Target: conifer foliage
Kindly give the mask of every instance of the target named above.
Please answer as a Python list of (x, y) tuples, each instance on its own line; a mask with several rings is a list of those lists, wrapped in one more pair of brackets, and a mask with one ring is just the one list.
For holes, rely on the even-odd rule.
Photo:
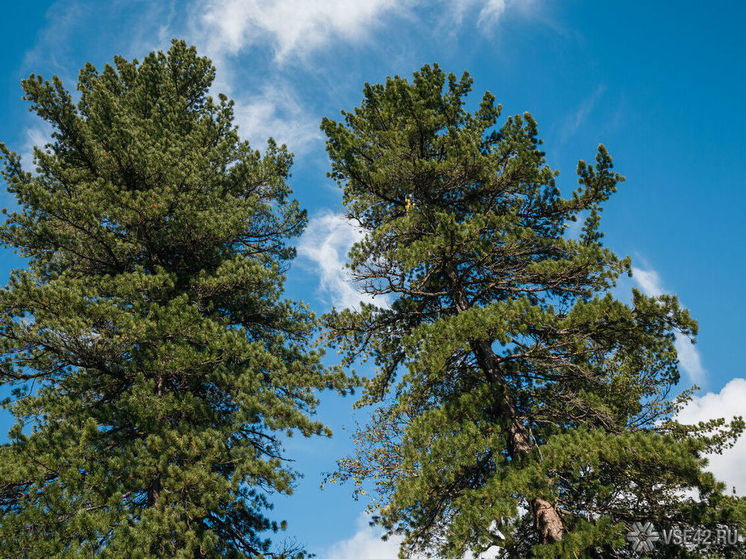
[[(648, 297), (635, 290), (629, 303), (610, 294), (619, 276), (631, 272), (630, 260), (619, 258), (601, 244), (600, 211), (621, 180), (605, 147), (599, 146), (594, 164), (578, 162), (578, 188), (564, 197), (555, 183), (557, 173), (547, 165), (534, 119), (528, 113), (501, 119), (501, 108), (487, 92), (473, 113), (464, 109), (472, 78), (447, 75), (436, 65), (423, 67), (411, 81), (397, 77), (364, 88), (363, 102), (340, 121), (323, 120), (333, 177), (343, 188), (348, 217), (360, 226), (365, 237), (350, 250), (350, 270), (359, 288), (389, 303), (334, 311), (325, 317), (331, 339), (349, 361), (372, 358), (376, 371), (358, 405), (374, 404), (374, 419), (357, 433), (357, 452), (342, 461), (333, 479), (353, 479), (364, 491), (370, 481), (376, 489), (373, 510), (384, 529), (405, 535), (401, 558), (425, 554), (454, 559), (489, 549), (506, 557), (633, 557), (624, 535), (636, 520), (683, 527), (737, 525), (744, 506), (703, 470), (702, 454), (730, 444), (743, 428), (740, 420), (683, 427), (670, 419), (686, 397), (671, 400), (668, 395), (679, 379), (675, 334), (694, 336), (697, 326), (674, 296)], [(686, 548), (659, 544), (660, 556), (687, 556)], [(567, 223), (583, 218), (582, 234), (575, 240), (566, 235)]]
[(233, 122), (233, 101), (207, 96), (216, 70), (184, 42), (174, 41), (168, 53), (151, 53), (141, 62), (117, 57), (100, 72), (90, 64), (81, 70), (75, 96), (56, 77), (50, 82), (32, 74), (22, 85), (32, 109), (55, 129), (50, 145), (35, 151), (35, 173), (22, 168), (20, 158), (3, 145), (4, 177), (19, 203), (0, 229), (0, 240), (28, 258), (29, 270), (15, 271), (0, 296), (0, 377), (16, 389), (6, 404), (17, 420), (9, 443), (0, 447), (0, 554), (4, 557), (300, 557), (304, 552), (275, 541), (268, 534), (285, 526), (267, 517), (273, 493), (291, 493), (296, 474), (284, 457), (280, 438), (295, 432), (306, 436), (328, 434), (327, 428), (313, 419), (317, 388), (345, 389), (343, 374), (321, 367), (319, 354), (308, 347), (318, 323), (305, 306), (282, 298), (285, 268), (295, 253), (287, 241), (301, 233), (307, 220), (287, 185), (292, 155), (271, 140), (262, 154), (240, 138)]

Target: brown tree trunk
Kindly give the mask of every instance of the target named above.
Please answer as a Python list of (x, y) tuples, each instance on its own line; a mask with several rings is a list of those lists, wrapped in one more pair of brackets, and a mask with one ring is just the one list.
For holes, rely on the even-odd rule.
[[(508, 454), (514, 459), (530, 452), (534, 445), (525, 426), (518, 413), (508, 387), (498, 373), (497, 358), (488, 342), (479, 342), (472, 345), (478, 363), (491, 382), (502, 391), (500, 406), (500, 415), (509, 421), (508, 432)], [(562, 540), (563, 534), (563, 526), (562, 521), (556, 509), (551, 503), (539, 497), (530, 500), (530, 510), (534, 521), (534, 525), (542, 543), (546, 544)]]
[[(489, 382), (502, 392), (499, 413), (500, 417), (508, 420), (508, 452), (512, 459), (516, 459), (525, 454), (530, 452), (534, 445), (526, 427), (519, 415), (509, 389), (499, 372), (499, 360), (488, 341), (471, 342), (472, 349), (480, 367), (485, 374)], [(528, 501), (536, 530), (543, 544), (562, 540), (563, 534), (563, 525), (557, 509), (550, 503), (542, 498), (536, 497)], [(470, 306), (466, 293), (459, 285), (457, 273), (453, 270), (446, 274), (451, 283), (451, 290), (456, 308), (459, 312), (467, 310)]]
[(540, 537), (543, 544), (551, 543), (562, 540), (563, 532), (563, 525), (561, 519), (552, 504), (545, 500), (537, 497), (532, 500), (531, 505), (531, 511), (534, 519), (535, 527)]
[(148, 487), (147, 492), (147, 506), (150, 508), (156, 507), (160, 493), (161, 489), (161, 485), (160, 474), (154, 479), (152, 480)]

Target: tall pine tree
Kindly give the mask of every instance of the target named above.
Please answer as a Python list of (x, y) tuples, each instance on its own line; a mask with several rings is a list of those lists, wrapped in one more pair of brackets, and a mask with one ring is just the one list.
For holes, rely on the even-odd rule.
[(319, 354), (307, 345), (318, 323), (305, 306), (282, 298), (284, 272), (295, 251), (286, 243), (302, 231), (307, 220), (287, 185), (292, 156), (270, 139), (263, 155), (240, 139), (233, 121), (233, 101), (207, 96), (216, 70), (184, 42), (174, 41), (168, 53), (150, 53), (141, 63), (118, 57), (100, 73), (90, 63), (79, 74), (77, 102), (56, 76), (50, 83), (33, 74), (21, 84), (33, 110), (54, 128), (52, 143), (34, 152), (36, 173), (23, 169), (19, 157), (2, 145), (4, 176), (19, 205), (0, 228), (0, 240), (28, 258), (29, 269), (14, 272), (0, 295), (0, 377), (16, 389), (6, 404), (17, 420), (9, 443), (0, 446), (0, 556), (21, 558), (84, 557), (302, 557), (296, 546), (273, 543), (267, 533), (285, 527), (267, 517), (273, 493), (291, 493), (296, 475), (283, 455), (281, 438), (294, 432), (307, 436), (329, 433), (326, 427), (313, 419), (317, 388), (344, 389), (344, 376), (321, 367)]
[[(332, 312), (326, 317), (331, 339), (351, 361), (372, 357), (377, 370), (359, 403), (375, 405), (374, 419), (357, 434), (357, 453), (343, 460), (333, 479), (351, 479), (363, 486), (372, 479), (378, 496), (373, 505), (379, 523), (390, 532), (405, 535), (401, 558), (425, 552), (454, 559), (491, 548), (505, 557), (618, 557), (632, 554), (624, 535), (637, 519), (684, 527), (738, 525), (744, 507), (705, 471), (702, 455), (729, 445), (742, 429), (742, 422), (714, 421), (694, 428), (681, 426), (670, 420), (683, 399), (667, 397), (679, 380), (675, 334), (694, 336), (697, 326), (674, 296), (647, 297), (635, 290), (628, 304), (609, 293), (619, 276), (631, 272), (630, 263), (601, 246), (600, 209), (621, 181), (604, 146), (599, 147), (595, 164), (578, 163), (578, 189), (564, 198), (555, 183), (557, 173), (546, 164), (534, 119), (528, 114), (507, 117), (498, 127), (501, 109), (487, 92), (474, 113), (463, 108), (472, 80), (446, 74), (436, 65), (415, 73), (413, 82), (397, 77), (364, 88), (363, 102), (340, 121), (323, 120), (333, 177), (342, 186), (348, 215), (366, 234), (350, 251), (350, 271), (361, 290), (388, 298), (390, 305)], [(567, 237), (566, 224), (585, 216), (580, 239)], [(687, 556), (686, 548), (660, 544), (660, 556)]]

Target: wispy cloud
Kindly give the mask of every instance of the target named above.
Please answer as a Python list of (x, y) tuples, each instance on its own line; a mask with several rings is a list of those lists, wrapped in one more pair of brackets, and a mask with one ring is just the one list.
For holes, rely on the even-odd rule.
[(562, 142), (566, 141), (577, 132), (587, 119), (606, 90), (605, 86), (602, 84), (597, 86), (595, 90), (590, 95), (583, 99), (575, 111), (566, 118), (562, 126), (560, 133), (560, 137)]
[(654, 270), (644, 270), (634, 267), (633, 268), (633, 277), (645, 294), (651, 297), (656, 297), (663, 294), (662, 283), (658, 273)]
[[(689, 376), (691, 381), (695, 383), (703, 381), (707, 373), (702, 364), (700, 355), (697, 349), (687, 336), (677, 333), (675, 340), (675, 345), (681, 367)], [(658, 296), (664, 293), (663, 285), (660, 276), (656, 271), (651, 269), (645, 270), (633, 267), (633, 278), (645, 294), (652, 297)]]
[(685, 336), (678, 334), (676, 336), (675, 345), (680, 363), (685, 372), (690, 376), (692, 382), (701, 383), (704, 379), (707, 373), (701, 362), (701, 357), (698, 351), (692, 342)]
[[(699, 422), (722, 417), (730, 419), (735, 416), (744, 416), (744, 408), (743, 403), (746, 399), (746, 378), (734, 378), (725, 385), (719, 393), (708, 393), (693, 399), (675, 418), (683, 424), (695, 424)], [(724, 482), (730, 487), (734, 487), (739, 495), (746, 495), (746, 469), (742, 466), (746, 461), (746, 440), (742, 436), (731, 449), (726, 450), (721, 454), (708, 455), (709, 464), (707, 469), (713, 473), (717, 479)]]
[(526, 16), (540, 12), (540, 0), (452, 0), (440, 2), (448, 9), (442, 13), (447, 14), (447, 23), (451, 25), (460, 26), (467, 17), (471, 15), (475, 17), (477, 27), (486, 32), (492, 30), (510, 11)]
[(495, 24), (503, 15), (507, 9), (509, 4), (508, 0), (487, 0), (481, 8), (478, 17), (478, 25), (483, 26), (489, 26)]
[(327, 212), (312, 218), (298, 245), (298, 254), (314, 263), (319, 280), (322, 293), (337, 307), (358, 308), (361, 301), (382, 306), (386, 304), (386, 299), (382, 297), (375, 297), (356, 291), (345, 266), (347, 254), (352, 245), (362, 238), (362, 234), (343, 214)]
[(281, 144), (287, 144), (292, 152), (303, 153), (315, 142), (321, 140), (319, 125), (320, 119), (309, 113), (287, 83), (267, 84), (260, 92), (245, 99), (238, 99), (234, 108), (236, 120), (241, 136), (250, 140), (256, 148), (271, 136)]
[(273, 47), (276, 61), (283, 61), (290, 55), (302, 55), (325, 45), (335, 38), (358, 42), (365, 39), (371, 28), (378, 24), (383, 14), (401, 9), (401, 3), (394, 0), (370, 0), (363, 2), (356, 0), (212, 0), (201, 5), (200, 21), (204, 28), (212, 31), (207, 47), (214, 54), (237, 54), (243, 50), (256, 45), (270, 43)]
[(33, 125), (28, 127), (24, 131), (24, 140), (19, 153), (21, 157), (22, 165), (26, 171), (34, 171), (34, 164), (33, 159), (35, 146), (43, 150), (45, 145), (51, 142), (52, 127), (46, 122), (40, 121)]
[(23, 68), (32, 68), (43, 62), (44, 66), (51, 66), (64, 78), (70, 75), (75, 75), (74, 70), (68, 67), (67, 60), (72, 42), (70, 39), (85, 11), (83, 4), (78, 0), (58, 0), (50, 5), (46, 13), (47, 24), (38, 32), (34, 46), (24, 54)]
[[(206, 45), (213, 56), (236, 55), (242, 51), (255, 46), (271, 45), (276, 62), (283, 62), (292, 57), (304, 58), (310, 53), (329, 44), (337, 38), (349, 43), (360, 43), (370, 39), (372, 31), (384, 24), (387, 17), (396, 16), (410, 18), (418, 8), (429, 4), (423, 0), (212, 0), (207, 2), (195, 4), (198, 20), (194, 23), (210, 36)], [(440, 13), (457, 14), (456, 23), (460, 23), (466, 13), (475, 12), (478, 26), (488, 28), (498, 22), (510, 8), (515, 7), (525, 11), (527, 4), (535, 5), (537, 1), (495, 0), (459, 0), (455, 2), (438, 0), (446, 9)]]

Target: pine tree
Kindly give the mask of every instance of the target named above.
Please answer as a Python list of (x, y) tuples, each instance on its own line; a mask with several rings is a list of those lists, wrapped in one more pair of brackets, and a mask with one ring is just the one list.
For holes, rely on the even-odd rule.
[[(372, 482), (377, 496), (370, 507), (387, 532), (405, 535), (400, 557), (427, 553), (453, 559), (490, 549), (505, 557), (633, 557), (624, 535), (637, 519), (686, 526), (737, 524), (743, 520), (743, 504), (703, 469), (703, 454), (730, 445), (744, 427), (742, 421), (714, 421), (695, 427), (680, 426), (671, 418), (689, 396), (669, 397), (679, 378), (674, 334), (694, 336), (698, 327), (674, 296), (647, 297), (635, 289), (629, 304), (610, 294), (620, 275), (631, 273), (631, 264), (601, 245), (600, 209), (621, 181), (604, 146), (599, 146), (595, 164), (578, 163), (578, 188), (564, 197), (555, 182), (558, 173), (547, 165), (534, 119), (527, 113), (506, 118), (498, 128), (501, 108), (488, 91), (473, 113), (463, 108), (473, 80), (466, 73), (459, 79), (434, 65), (415, 73), (412, 83), (397, 76), (377, 85), (365, 84), (363, 102), (340, 121), (323, 120), (333, 177), (343, 189), (347, 215), (365, 235), (350, 251), (349, 270), (361, 291), (388, 299), (389, 304), (333, 311), (325, 317), (331, 340), (348, 362), (372, 358), (376, 369), (358, 405), (373, 405), (373, 420), (356, 434), (356, 454), (341, 460), (332, 480), (351, 479), (363, 490)], [(566, 224), (584, 217), (583, 233), (575, 241), (566, 234)], [(687, 556), (685, 548), (658, 544), (659, 556)]]
[(23, 169), (20, 158), (3, 145), (4, 177), (19, 203), (0, 229), (0, 240), (27, 258), (30, 268), (13, 272), (8, 285), (0, 291), (0, 376), (15, 389), (5, 405), (17, 419), (8, 443), (0, 447), (0, 556), (29, 558), (76, 557), (304, 557), (299, 547), (272, 540), (271, 532), (285, 527), (269, 517), (272, 494), (291, 493), (297, 475), (283, 454), (282, 438), (291, 434), (326, 435), (329, 430), (313, 418), (317, 388), (345, 389), (344, 375), (321, 366), (319, 353), (308, 346), (318, 323), (306, 306), (283, 298), (284, 273), (295, 251), (287, 242), (301, 233), (307, 220), (287, 185), (292, 155), (271, 140), (262, 154), (240, 138), (233, 122), (233, 100), (207, 96), (216, 69), (183, 42), (174, 41), (168, 53), (151, 53), (141, 62), (117, 57), (100, 72), (89, 63), (79, 74), (77, 101), (56, 76), (50, 83), (33, 74), (21, 83), (32, 110), (54, 128), (52, 143), (34, 151), (35, 173)]

